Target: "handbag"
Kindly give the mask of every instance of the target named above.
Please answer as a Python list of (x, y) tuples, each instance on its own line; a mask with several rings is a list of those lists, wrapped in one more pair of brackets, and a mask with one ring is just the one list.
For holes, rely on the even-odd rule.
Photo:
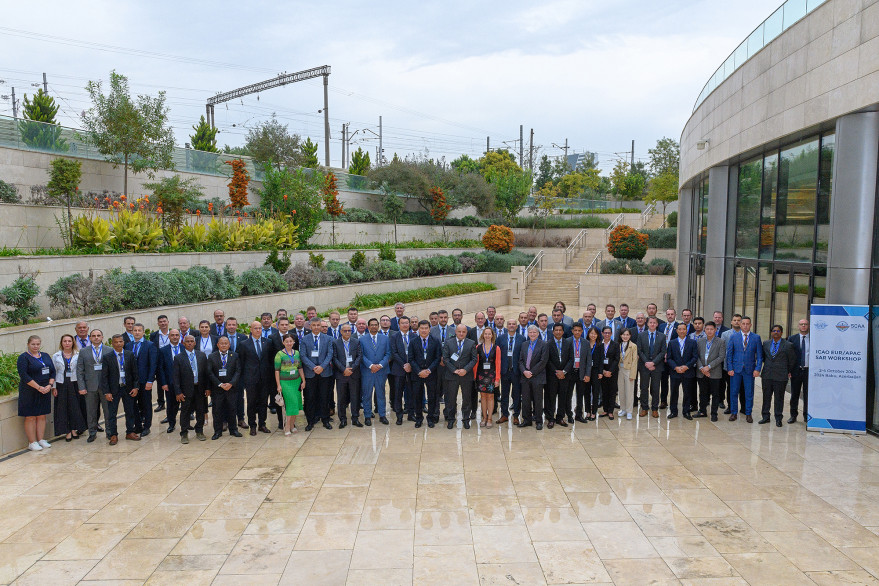
[(275, 405), (283, 407), (284, 405), (284, 401), (283, 394), (281, 393), (277, 393), (275, 399)]

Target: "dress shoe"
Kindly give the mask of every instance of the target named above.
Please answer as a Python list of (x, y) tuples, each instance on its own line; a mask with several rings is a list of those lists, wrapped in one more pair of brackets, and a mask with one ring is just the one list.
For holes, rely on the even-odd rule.
[(651, 413), (651, 416), (654, 418), (658, 418), (659, 416), (659, 414), (657, 410), (653, 410)]
[(417, 429), (421, 427), (422, 427), (422, 422), (420, 421), (416, 421), (414, 427)]
[(165, 409), (165, 405), (164, 404), (160, 404), (155, 408), (154, 412), (157, 413), (162, 411)]
[(366, 417), (365, 420), (365, 424), (367, 427), (372, 426), (372, 418), (368, 417)]
[(790, 424), (796, 423), (797, 420), (797, 416), (792, 416), (788, 419), (787, 423)]
[(109, 445), (117, 445), (118, 441), (118, 436), (114, 435), (109, 438)]
[(385, 416), (379, 418), (380, 422), (385, 425), (389, 425), (389, 422), (387, 418), (387, 417), (383, 417)]
[(568, 427), (568, 425), (564, 418), (560, 418), (556, 420), (556, 424), (562, 427)]
[(126, 440), (139, 441), (141, 436), (135, 433), (127, 433), (125, 437)]
[(87, 442), (90, 443), (94, 442), (96, 438), (96, 434), (89, 434), (88, 439), (87, 437)]
[(307, 432), (309, 432), (313, 430), (315, 425), (310, 423), (306, 425), (305, 430)]
[(671, 413), (667, 416), (667, 420), (673, 419), (677, 417), (677, 413)]
[(237, 430), (233, 430), (229, 432), (231, 436), (241, 438), (239, 437), (243, 437), (241, 433)]
[(764, 417), (757, 423), (760, 424), (765, 424), (770, 422), (770, 418), (768, 417)]
[(518, 426), (520, 422), (519, 417), (515, 415), (514, 416), (512, 421), (514, 426), (515, 425)]
[(452, 430), (455, 424), (455, 422), (454, 421), (448, 421), (447, 424), (447, 429)]
[(332, 424), (327, 421), (323, 422), (323, 427), (328, 430), (332, 430), (333, 429)]
[(723, 413), (728, 415), (731, 414), (731, 410), (730, 408), (726, 408), (723, 412)]
[(616, 410), (620, 409), (620, 405), (617, 403), (615, 403), (615, 409), (618, 409)]
[(586, 418), (581, 415), (575, 417), (575, 421), (578, 422), (586, 424), (588, 421)]
[(169, 419), (167, 416), (160, 421), (160, 424), (167, 424), (169, 420)]
[(685, 412), (683, 415), (684, 418), (688, 420), (693, 420), (693, 417), (689, 412)]
[(782, 427), (782, 422), (781, 418), (777, 418), (779, 419), (776, 419), (776, 427)]
[(65, 442), (70, 442), (75, 438), (72, 436), (68, 436), (70, 437), (65, 437)]
[(140, 434), (140, 436), (141, 438), (150, 435), (150, 428), (145, 428)]
[(262, 425), (258, 427), (258, 431), (264, 433), (269, 434), (273, 433), (264, 425)]
[(539, 431), (543, 429), (543, 423), (541, 422), (539, 422), (535, 424), (535, 428)]
[(279, 431), (284, 431), (284, 426), (283, 422), (279, 422), (277, 429)]
[(214, 433), (211, 438), (213, 440), (217, 440), (221, 438), (222, 437), (222, 433)]
[(238, 425), (239, 428), (242, 429), (248, 429), (249, 427), (247, 423), (243, 420), (239, 420)]
[(662, 410), (666, 409), (668, 408), (668, 404), (664, 402), (663, 402), (659, 405), (659, 409)]
[(347, 420), (343, 418), (344, 419), (340, 419), (339, 429), (344, 429), (346, 426), (347, 428)]
[(103, 433), (105, 431), (104, 428), (98, 425), (96, 428), (96, 431), (100, 433)]
[(495, 422), (499, 425), (508, 422), (509, 420), (507, 416), (503, 416)]
[(645, 409), (641, 409), (639, 413), (640, 418), (641, 417), (645, 417), (648, 415), (648, 411)]
[(470, 429), (470, 420), (468, 419), (464, 419), (462, 423), (463, 423), (463, 428), (466, 429)]
[(253, 427), (251, 427), (249, 433), (250, 436), (256, 436), (257, 434), (257, 430), (255, 426)]
[(750, 415), (746, 415), (746, 419), (747, 423), (753, 423), (753, 417)]
[(717, 414), (712, 414), (711, 416), (711, 420), (712, 422), (716, 422), (718, 421), (718, 417)]
[(352, 418), (352, 425), (356, 427), (361, 428), (363, 427), (363, 425), (356, 416), (355, 418)]
[(402, 425), (403, 423), (403, 418), (400, 416), (398, 416), (396, 420), (396, 425)]
[(719, 408), (721, 409), (725, 409), (726, 407), (724, 402), (722, 400), (718, 405)]
[(521, 421), (523, 422), (517, 424), (517, 427), (521, 428), (528, 427), (532, 426), (532, 422), (525, 420)]
[(694, 417), (697, 418), (703, 418), (707, 417), (707, 414), (701, 411), (698, 411)]
[(417, 421), (416, 417), (412, 414), (408, 414), (407, 417), (407, 421), (413, 422), (417, 422)]
[(546, 425), (548, 429), (553, 429), (554, 427), (554, 421), (550, 419), (551, 420), (548, 420)]
[(196, 438), (200, 441), (206, 441), (207, 438), (206, 437), (203, 432), (196, 432)]
[(181, 443), (185, 445), (185, 444), (189, 444), (188, 433), (189, 432), (182, 432), (181, 435)]
[(572, 424), (574, 423), (574, 419), (572, 414), (568, 414), (567, 417), (567, 422), (568, 424)]
[(731, 414), (729, 418), (729, 421), (737, 421), (737, 414)]

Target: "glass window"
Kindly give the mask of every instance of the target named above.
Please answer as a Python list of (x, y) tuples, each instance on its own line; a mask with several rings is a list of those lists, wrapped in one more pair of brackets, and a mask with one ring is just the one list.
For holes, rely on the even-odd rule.
[(740, 165), (737, 197), (736, 234), (736, 253), (737, 257), (753, 258), (757, 256), (760, 233), (760, 207), (762, 191), (762, 176), (763, 166), (762, 159), (757, 159)]
[(812, 297), (812, 303), (817, 304), (822, 304), (826, 303), (826, 290), (827, 270), (826, 265), (815, 265), (815, 273)]
[(777, 37), (783, 30), (783, 7), (779, 7), (764, 23), (764, 41), (767, 43)]
[[(809, 273), (800, 273), (798, 272), (793, 275), (793, 285), (794, 289), (793, 294), (791, 322), (791, 327), (795, 329), (795, 326), (799, 320), (808, 316), (810, 307), (809, 303), (810, 295), (809, 287), (810, 277)], [(788, 333), (791, 335), (796, 332), (792, 330)]]
[(790, 298), (791, 275), (789, 267), (776, 265), (774, 278), (775, 280), (775, 298), (772, 304), (773, 310), (772, 319), (772, 324), (779, 324), (783, 326), (785, 332), (789, 332)]
[(736, 262), (734, 274), (734, 290), (733, 297), (732, 312), (741, 314), (744, 310), (744, 300), (747, 283), (746, 282), (746, 270), (744, 265)]
[(771, 315), (774, 292), (772, 284), (772, 272), (770, 263), (760, 263), (756, 276), (757, 281), (756, 286), (757, 290), (756, 301), (756, 312), (750, 309), (749, 314), (753, 319), (753, 331), (765, 338), (771, 325)]
[(813, 258), (813, 251), (819, 166), (819, 140), (815, 138), (794, 145), (781, 151), (776, 214), (776, 259), (787, 259), (811, 262)]
[(707, 239), (708, 215), (709, 182), (707, 178), (702, 182), (701, 191), (700, 220), (699, 245), (699, 252), (706, 253)]
[(821, 141), (820, 160), (816, 214), (816, 240), (815, 262), (826, 263), (827, 257), (830, 228), (829, 224), (834, 152), (835, 146), (835, 134), (830, 134), (822, 137)]
[(774, 154), (766, 157), (764, 161), (763, 172), (761, 216), (759, 255), (760, 259), (772, 259), (775, 251), (775, 214), (777, 191), (778, 167), (778, 155)]

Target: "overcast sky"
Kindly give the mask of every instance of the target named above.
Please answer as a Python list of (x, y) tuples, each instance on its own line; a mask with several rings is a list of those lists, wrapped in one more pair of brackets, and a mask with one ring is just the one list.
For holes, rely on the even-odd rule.
[[(134, 93), (155, 93), (165, 88), (178, 144), (183, 145), (210, 95), (266, 79), (278, 74), (330, 64), (331, 163), (338, 166), (341, 158), (340, 133), (342, 122), (351, 122), (351, 129), (378, 131), (378, 117), (383, 115), (385, 156), (429, 151), (432, 156), (482, 155), (488, 135), (494, 148), (505, 143), (518, 150), (519, 124), (524, 125), (526, 161), (530, 128), (542, 153), (558, 155), (566, 137), (573, 152), (595, 151), (605, 170), (635, 139), (635, 158), (647, 160), (647, 150), (663, 135), (677, 139), (705, 82), (733, 49), (775, 9), (777, 3), (754, 0), (601, 0), (550, 0), (542, 3), (461, 1), (425, 3), (386, 1), (263, 2), (69, 1), (43, 0), (37, 14), (29, 4), (5, 2), (0, 35), (0, 94), (14, 84), (18, 98), (47, 72), (50, 92), (60, 98), (62, 125), (78, 126), (78, 114), (90, 105), (84, 87), (89, 79), (107, 79), (111, 68), (128, 76)], [(275, 113), (291, 130), (318, 142), (323, 163), (322, 87), (320, 79), (282, 87), (216, 107), (219, 144), (242, 145), (246, 129)], [(363, 130), (355, 138), (374, 158), (377, 140)], [(0, 114), (11, 115), (11, 102), (0, 100)], [(152, 58), (143, 50), (186, 59)], [(130, 49), (128, 53), (104, 49), (97, 44)]]

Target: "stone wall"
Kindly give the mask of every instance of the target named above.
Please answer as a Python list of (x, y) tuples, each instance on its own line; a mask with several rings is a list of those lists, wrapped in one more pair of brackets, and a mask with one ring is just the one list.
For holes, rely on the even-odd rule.
[(609, 303), (617, 305), (623, 302), (627, 303), (633, 316), (638, 311), (644, 311), (648, 303), (655, 302), (659, 307), (661, 312), (665, 310), (666, 294), (669, 307), (674, 307), (676, 282), (676, 276), (625, 275), (589, 274), (580, 276), (579, 294), (580, 298), (580, 307), (584, 308), (590, 303), (595, 303), (598, 307), (602, 307)]

